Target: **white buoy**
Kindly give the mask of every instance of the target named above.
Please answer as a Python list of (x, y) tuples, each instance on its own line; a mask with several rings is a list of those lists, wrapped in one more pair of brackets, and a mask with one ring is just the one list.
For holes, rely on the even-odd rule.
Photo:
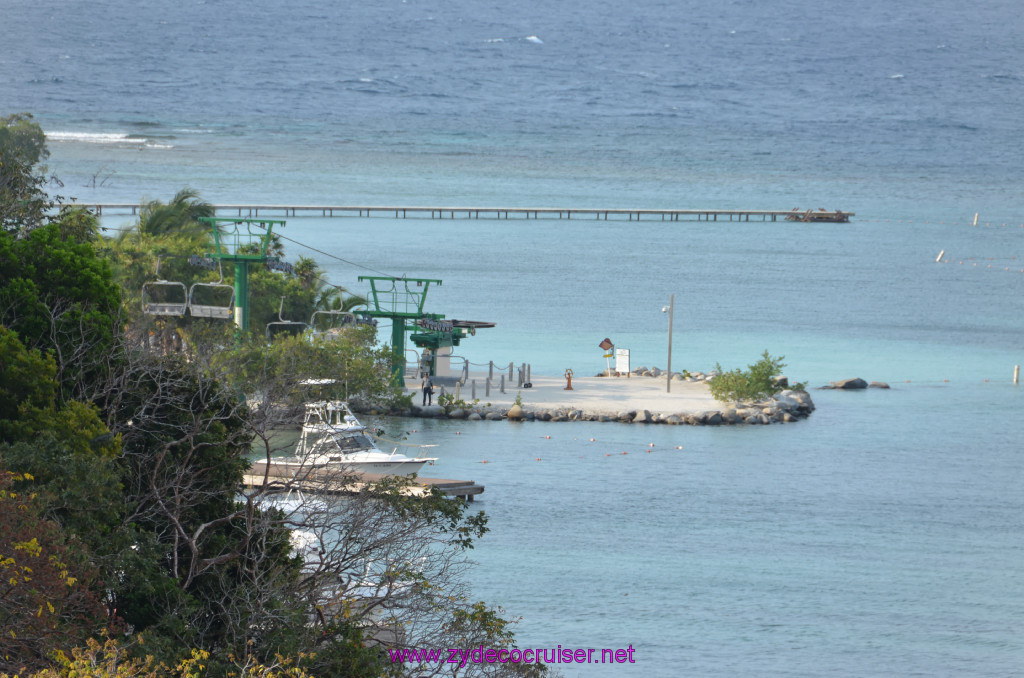
[(1018, 384), (1019, 382), (1019, 376), (1020, 366), (1015, 364), (1013, 378), (1014, 384)]

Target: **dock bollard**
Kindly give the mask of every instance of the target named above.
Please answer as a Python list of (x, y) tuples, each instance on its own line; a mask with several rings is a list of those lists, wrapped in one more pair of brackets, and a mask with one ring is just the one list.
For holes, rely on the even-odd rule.
[(505, 376), (503, 372), (500, 377), (500, 391), (503, 395), (505, 392)]
[(471, 380), (471, 398), (476, 401), (476, 379), (472, 379), (474, 380)]
[(489, 378), (485, 383), (485, 397), (490, 397), (490, 394), (491, 382)]

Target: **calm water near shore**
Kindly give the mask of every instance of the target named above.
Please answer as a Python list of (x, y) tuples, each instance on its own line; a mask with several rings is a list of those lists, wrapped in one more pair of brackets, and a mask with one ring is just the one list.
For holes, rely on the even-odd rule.
[[(150, 7), (120, 0), (79, 3), (13, 0), (0, 18), (0, 113), (31, 110), (50, 135), (50, 167), (79, 201), (137, 202), (193, 186), (210, 202), (787, 209), (823, 207), (857, 212), (850, 225), (561, 221), (460, 221), (288, 218), (288, 256), (315, 255), (334, 283), (364, 291), (356, 276), (381, 273), (443, 279), (427, 306), (450, 317), (498, 322), (456, 350), (473, 362), (529, 362), (539, 374), (594, 374), (605, 366), (597, 345), (605, 336), (631, 350), (634, 365), (665, 366), (668, 326), (661, 309), (675, 293), (674, 369), (746, 366), (764, 350), (785, 355), (789, 377), (816, 385), (851, 376), (890, 382), (892, 391), (811, 392), (819, 409), (803, 422), (767, 427), (698, 427), (382, 420), (385, 429), (441, 446), (430, 475), (473, 479), (488, 488), (477, 505), (491, 515), (491, 531), (472, 554), (474, 594), (523, 618), (517, 633), (522, 647), (636, 647), (637, 665), (562, 667), (566, 676), (675, 675), (844, 676), (913, 675), (1004, 676), (1024, 673), (1024, 416), (1024, 394), (1010, 382), (1014, 364), (1024, 363), (1024, 178), (1019, 113), (1024, 107), (1020, 10), (1009, 0), (970, 5), (943, 0), (913, 9), (881, 2), (681, 3), (592, 3), (587, 10), (530, 0), (509, 6), (411, 1), (354, 6), (231, 0)], [(104, 226), (122, 228), (130, 217), (106, 216)]]

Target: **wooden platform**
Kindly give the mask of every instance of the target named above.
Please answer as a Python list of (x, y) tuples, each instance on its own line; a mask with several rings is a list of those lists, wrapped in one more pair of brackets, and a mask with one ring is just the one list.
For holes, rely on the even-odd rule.
[[(294, 490), (310, 493), (324, 492), (331, 493), (357, 493), (369, 484), (379, 481), (386, 476), (381, 474), (361, 473), (348, 474), (359, 478), (354, 482), (340, 482), (342, 474), (335, 470), (285, 462), (271, 462), (269, 472), (266, 472), (267, 463), (262, 461), (253, 463), (252, 467), (244, 477), (245, 486), (251, 488), (263, 487), (265, 473), (269, 491), (282, 491)], [(421, 496), (432, 488), (436, 488), (447, 496), (458, 497), (467, 501), (474, 501), (475, 496), (483, 493), (485, 488), (471, 480), (463, 480), (423, 477), (418, 477), (413, 480), (413, 487), (409, 488), (409, 494), (413, 496)]]
[[(308, 205), (241, 204), (213, 205), (216, 215), (249, 218), (304, 215), (327, 217), (377, 217), (411, 219), (585, 219), (639, 221), (643, 220), (680, 221), (780, 221), (792, 216), (795, 210), (695, 209), (527, 207), (471, 206)], [(93, 210), (98, 214), (137, 214), (140, 207), (136, 204), (122, 203), (81, 204), (77, 205)], [(836, 210), (814, 212), (818, 220), (839, 219), (848, 220), (855, 213)]]

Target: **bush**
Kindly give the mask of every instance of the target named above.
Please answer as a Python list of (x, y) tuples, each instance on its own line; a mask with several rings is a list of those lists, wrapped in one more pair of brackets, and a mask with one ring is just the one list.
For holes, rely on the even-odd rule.
[[(727, 372), (717, 363), (715, 369), (719, 374), (708, 381), (712, 396), (722, 402), (743, 401), (758, 401), (772, 396), (785, 388), (777, 383), (776, 377), (780, 375), (786, 365), (783, 361), (784, 356), (772, 357), (766, 349), (759, 361), (751, 365), (744, 371), (737, 368)], [(803, 384), (795, 384), (791, 387), (795, 390), (803, 390)]]

